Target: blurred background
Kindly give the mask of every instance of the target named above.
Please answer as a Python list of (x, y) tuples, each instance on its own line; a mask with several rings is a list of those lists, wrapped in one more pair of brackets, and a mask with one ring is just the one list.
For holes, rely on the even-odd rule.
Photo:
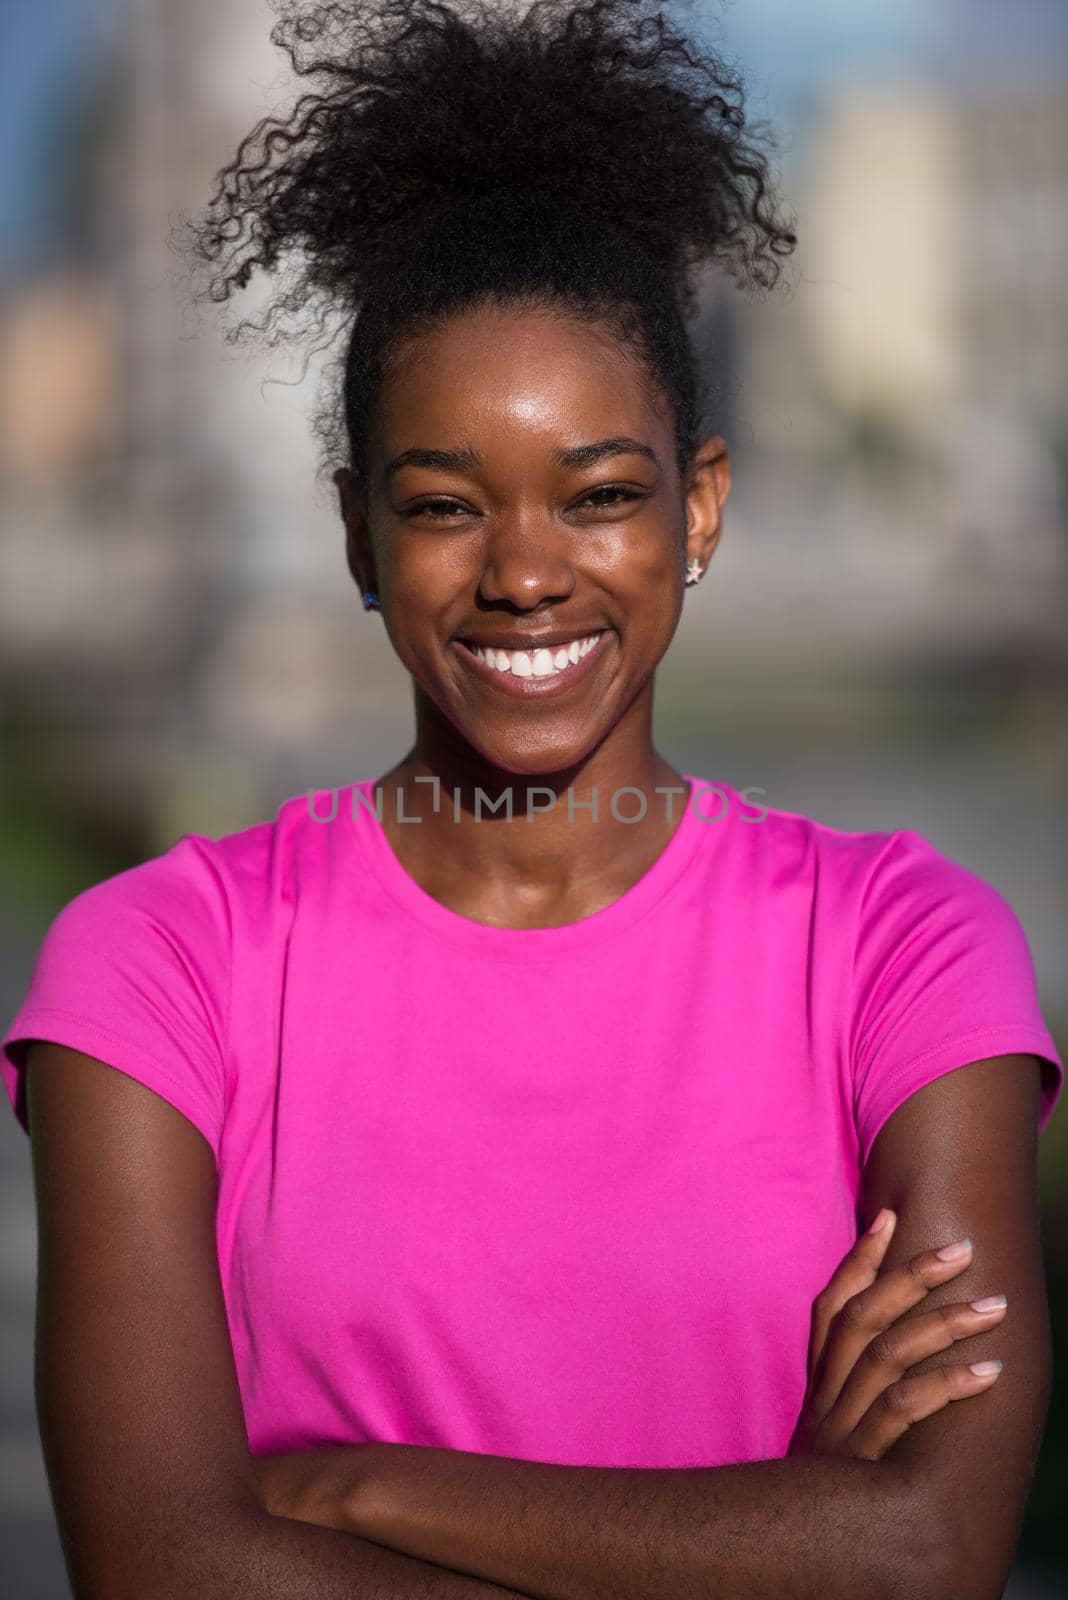
[[(763, 803), (851, 830), (911, 827), (1007, 895), (1029, 935), (1045, 1015), (1063, 1054), (1068, 1048), (1066, 797), (1068, 681), (1068, 10), (1053, 0), (735, 0), (686, 13), (748, 75), (750, 116), (779, 130), (778, 170), (800, 232), (793, 292), (761, 299), (709, 278), (699, 332), (714, 362), (734, 477), (722, 544), (658, 675), (658, 746), (681, 769), (763, 790)], [(8, 44), (0, 68), (0, 1009), (6, 1026), (22, 999), (41, 935), (62, 904), (85, 886), (165, 849), (184, 831), (216, 836), (270, 817), (285, 797), (384, 772), (410, 745), (409, 681), (348, 577), (332, 486), (315, 477), (318, 447), (308, 431), (318, 368), (290, 355), (228, 345), (215, 311), (192, 312), (169, 236), (178, 217), (206, 203), (214, 175), (258, 117), (290, 102), (284, 60), (267, 38), (273, 17), (264, 0), (1, 0)], [(35, 1235), (29, 1142), (10, 1114), (0, 1121), (0, 1542), (18, 1600), (68, 1595), (38, 1444), (31, 1384)], [(1016, 1600), (1059, 1593), (1065, 1577), (1059, 1480), (1068, 1450), (1068, 1115), (1060, 1108), (1040, 1143), (1040, 1183), (1057, 1360), (1053, 1403), (1010, 1594)], [(254, 281), (237, 312), (254, 316), (266, 296)]]

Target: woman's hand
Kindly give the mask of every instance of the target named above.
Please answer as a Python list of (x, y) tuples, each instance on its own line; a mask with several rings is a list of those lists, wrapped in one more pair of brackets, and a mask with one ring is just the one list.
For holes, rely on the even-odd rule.
[(956, 1401), (987, 1390), (996, 1380), (999, 1369), (977, 1374), (963, 1361), (916, 1377), (906, 1377), (908, 1369), (959, 1340), (992, 1327), (1005, 1315), (1005, 1306), (977, 1312), (967, 1301), (946, 1305), (924, 1315), (904, 1316), (934, 1287), (952, 1279), (971, 1263), (971, 1248), (957, 1259), (941, 1260), (935, 1250), (923, 1252), (881, 1277), (877, 1276), (896, 1223), (896, 1214), (887, 1210), (883, 1227), (860, 1236), (814, 1304), (808, 1359), (808, 1384), (802, 1410), (787, 1454), (841, 1456), (879, 1460), (912, 1424)]

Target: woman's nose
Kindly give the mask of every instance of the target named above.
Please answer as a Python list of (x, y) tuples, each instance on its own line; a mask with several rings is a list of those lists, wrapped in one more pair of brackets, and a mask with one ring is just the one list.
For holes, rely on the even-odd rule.
[(484, 548), (479, 594), (486, 602), (507, 602), (518, 608), (527, 609), (548, 598), (563, 599), (572, 593), (575, 582), (566, 532), (556, 530), (545, 517), (524, 519), (516, 517), (499, 519)]

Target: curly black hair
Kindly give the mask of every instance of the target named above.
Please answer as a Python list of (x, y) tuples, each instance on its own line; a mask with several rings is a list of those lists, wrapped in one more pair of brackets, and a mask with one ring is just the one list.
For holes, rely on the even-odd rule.
[(460, 310), (486, 301), (568, 309), (603, 326), (637, 360), (672, 407), (681, 478), (701, 437), (708, 394), (685, 323), (696, 308), (695, 276), (701, 267), (719, 267), (740, 285), (759, 292), (774, 286), (797, 237), (777, 213), (767, 153), (746, 128), (743, 75), (680, 30), (649, 0), (534, 0), (525, 10), (481, 0), (341, 0), (311, 5), (295, 0), (269, 0), (279, 17), (270, 34), (296, 73), (319, 87), (298, 97), (287, 116), (261, 118), (220, 173), (203, 216), (182, 223), (197, 272), (208, 269), (207, 297), (221, 302), (287, 256), (296, 264), (261, 323), (244, 321), (226, 336), (282, 337), (281, 315), (312, 313), (320, 330), (338, 313), (349, 336), (315, 425), (327, 464), (345, 452), (359, 492), (365, 488), (363, 453), (380, 384), (399, 341)]

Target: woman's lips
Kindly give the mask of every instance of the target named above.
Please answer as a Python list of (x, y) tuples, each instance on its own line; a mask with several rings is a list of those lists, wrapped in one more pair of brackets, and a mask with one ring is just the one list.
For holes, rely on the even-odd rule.
[(612, 630), (603, 630), (595, 643), (580, 660), (559, 672), (541, 677), (518, 678), (510, 670), (501, 671), (481, 659), (462, 641), (454, 639), (453, 644), (457, 654), (467, 668), (479, 679), (506, 695), (515, 698), (530, 698), (559, 697), (586, 677), (603, 654)]

